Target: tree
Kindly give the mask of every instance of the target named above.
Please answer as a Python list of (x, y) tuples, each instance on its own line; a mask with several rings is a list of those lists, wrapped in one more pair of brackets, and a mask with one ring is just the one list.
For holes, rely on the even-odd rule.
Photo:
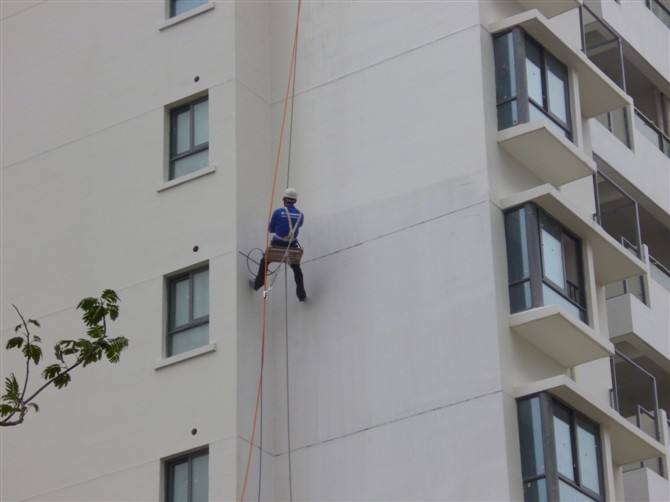
[(32, 393), (27, 392), (31, 375), (31, 365), (37, 369), (42, 359), (41, 338), (31, 333), (31, 329), (40, 328), (39, 322), (33, 319), (26, 320), (18, 308), (12, 304), (22, 322), (14, 328), (14, 336), (7, 341), (6, 350), (16, 349), (21, 351), (25, 360), (25, 375), (22, 386), (13, 372), (5, 380), (5, 392), (0, 398), (0, 426), (13, 426), (21, 424), (29, 410), (39, 411), (39, 407), (35, 401), (37, 396), (52, 385), (58, 389), (66, 387), (71, 382), (71, 371), (80, 366), (85, 367), (101, 360), (104, 356), (111, 363), (118, 363), (122, 350), (129, 345), (125, 337), (108, 338), (107, 333), (107, 319), (114, 321), (119, 316), (118, 297), (114, 290), (105, 289), (99, 298), (89, 297), (82, 299), (76, 307), (82, 311), (82, 320), (86, 328), (86, 338), (64, 339), (57, 342), (53, 349), (56, 362), (45, 367), (41, 375), (45, 381)]

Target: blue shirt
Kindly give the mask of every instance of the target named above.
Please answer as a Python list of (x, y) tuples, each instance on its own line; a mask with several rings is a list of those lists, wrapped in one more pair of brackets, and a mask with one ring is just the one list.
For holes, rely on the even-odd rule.
[(293, 238), (291, 242), (291, 246), (296, 246), (299, 229), (303, 224), (304, 220), (304, 215), (294, 205), (290, 205), (275, 209), (272, 215), (269, 226), (269, 232), (274, 233), (275, 237), (271, 240), (273, 244), (285, 244), (288, 242), (290, 229), (287, 212), (290, 213), (291, 224), (294, 228)]

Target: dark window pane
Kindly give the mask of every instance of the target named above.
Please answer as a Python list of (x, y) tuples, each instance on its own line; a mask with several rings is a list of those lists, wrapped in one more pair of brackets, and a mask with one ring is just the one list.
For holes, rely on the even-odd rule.
[(194, 146), (203, 144), (208, 142), (209, 134), (209, 124), (208, 103), (207, 99), (197, 104), (193, 107), (194, 119)]
[(601, 494), (599, 472), (599, 452), (597, 447), (596, 430), (589, 424), (578, 424), (577, 429), (577, 440), (578, 460), (580, 480), (580, 485), (588, 489), (597, 494)]
[(555, 234), (550, 227), (543, 224), (541, 233), (543, 270), (544, 276), (550, 280), (559, 287), (563, 288), (565, 283), (563, 265), (563, 259), (562, 246), (560, 234)]
[(518, 124), (519, 120), (518, 116), (517, 101), (515, 100), (498, 106), (497, 113), (498, 111), (498, 129), (501, 130), (511, 127)]
[(568, 86), (567, 73), (565, 66), (560, 63), (554, 58), (546, 53), (547, 65), (547, 83), (548, 105), (550, 111), (567, 125), (568, 123), (568, 105), (566, 98)]
[(204, 270), (193, 275), (193, 318), (196, 319), (209, 315), (209, 274), (208, 270)]
[(187, 278), (173, 283), (172, 292), (172, 327), (177, 327), (189, 323), (189, 308), (190, 302), (189, 279)]
[(514, 313), (530, 309), (532, 306), (532, 302), (530, 282), (529, 281), (517, 284), (509, 288), (510, 302), (510, 312)]
[(198, 6), (207, 3), (208, 0), (172, 0), (174, 3), (173, 11), (175, 16), (181, 14)]
[(501, 102), (516, 96), (516, 82), (514, 56), (513, 36), (511, 32), (494, 39), (494, 44), (496, 84), (497, 103)]
[(175, 115), (176, 138), (175, 153), (178, 154), (188, 151), (191, 147), (190, 142), (190, 112), (186, 110)]
[(524, 478), (533, 477), (544, 473), (545, 468), (544, 461), (544, 454), (542, 438), (542, 425), (540, 411), (540, 400), (537, 396), (533, 398), (524, 400), (518, 402), (519, 429), (522, 467), (522, 474)]
[(569, 412), (562, 407), (554, 403), (554, 415), (553, 419), (554, 435), (554, 441), (556, 453), (556, 459), (558, 472), (567, 478), (574, 481), (573, 455), (570, 426), (570, 419)]
[(202, 455), (192, 459), (192, 495), (191, 502), (208, 502), (208, 485), (209, 481), (208, 472), (208, 455)]
[(540, 49), (533, 43), (526, 39), (526, 74), (528, 93), (529, 98), (535, 101), (538, 105), (543, 106), (542, 77), (542, 58)]
[(174, 355), (188, 351), (209, 344), (208, 324), (203, 324), (198, 326), (175, 333), (171, 335), (171, 345), (169, 355)]
[(546, 480), (543, 478), (530, 482), (524, 483), (524, 502), (546, 502), (548, 499), (546, 483)]
[(526, 228), (526, 217), (524, 207), (505, 214), (505, 226), (507, 246), (507, 253), (509, 282), (514, 282), (529, 277), (529, 271), (528, 239)]
[(560, 502), (593, 502), (593, 499), (592, 499), (574, 488), (567, 483), (559, 480), (559, 498)]
[(170, 495), (172, 496), (170, 502), (188, 502), (188, 461), (184, 461), (177, 464), (173, 464), (171, 467), (171, 480)]
[(579, 264), (578, 243), (572, 238), (565, 234), (562, 234), (562, 242), (565, 264), (565, 271), (567, 282), (567, 288), (566, 292), (571, 299), (576, 302), (581, 304), (581, 283), (579, 271)]
[(204, 150), (175, 161), (173, 168), (173, 179), (191, 173), (207, 166), (209, 162), (209, 154), (208, 150)]

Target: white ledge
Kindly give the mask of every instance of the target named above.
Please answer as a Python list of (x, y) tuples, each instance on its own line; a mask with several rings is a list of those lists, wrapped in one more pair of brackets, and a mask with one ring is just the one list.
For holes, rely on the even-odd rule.
[(209, 11), (215, 8), (215, 1), (211, 1), (207, 3), (192, 9), (177, 16), (175, 16), (161, 22), (158, 28), (160, 32), (161, 31), (180, 23), (186, 20), (201, 14)]
[(198, 348), (156, 361), (154, 368), (154, 370), (159, 370), (166, 367), (191, 359), (202, 356), (202, 355), (216, 351), (216, 343), (212, 342), (207, 345)]
[(211, 165), (201, 169), (187, 175), (182, 176), (169, 181), (165, 182), (157, 188), (157, 192), (161, 192), (190, 181), (216, 172), (216, 165)]

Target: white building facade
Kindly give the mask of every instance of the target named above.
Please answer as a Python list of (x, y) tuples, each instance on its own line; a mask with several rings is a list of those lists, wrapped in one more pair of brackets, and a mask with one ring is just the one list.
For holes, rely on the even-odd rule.
[[(245, 500), (670, 501), (670, 5), (663, 0), (303, 1), (301, 8), (295, 87), (280, 159), (279, 186), (296, 186), (306, 221), (300, 236), (308, 301), (297, 302), (291, 273), (278, 269), (268, 301), (262, 411), (253, 445)], [(58, 339), (79, 337), (84, 330), (75, 307), (81, 298), (112, 287), (121, 297), (121, 315), (110, 331), (131, 341), (116, 366), (103, 362), (76, 372), (68, 388), (40, 395), (40, 409), (19, 426), (0, 428), (0, 499), (10, 501), (137, 501), (192, 502), (241, 499), (261, 361), (261, 295), (247, 285), (255, 265), (246, 255), (263, 244), (298, 2), (175, 0), (129, 1), (1, 0), (2, 93), (1, 320), (3, 347), (16, 322), (12, 303), (40, 322), (45, 353)], [(1, 375), (22, 371), (21, 360), (3, 349)]]

